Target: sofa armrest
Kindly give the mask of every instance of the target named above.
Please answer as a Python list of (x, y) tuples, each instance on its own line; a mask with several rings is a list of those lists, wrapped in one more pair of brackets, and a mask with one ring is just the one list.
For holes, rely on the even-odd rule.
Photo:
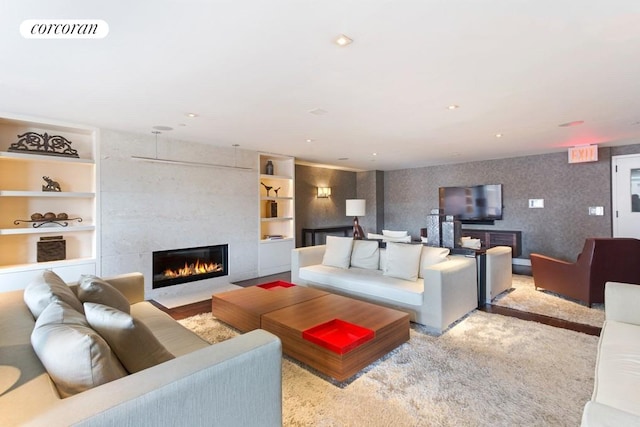
[(497, 246), (486, 250), (486, 294), (483, 296), (487, 304), (491, 303), (492, 299), (504, 291), (512, 287), (512, 248), (507, 246)]
[(128, 299), (130, 304), (132, 304), (144, 301), (144, 277), (142, 273), (134, 272), (105, 278), (103, 279), (121, 292)]
[(60, 404), (42, 414), (27, 425), (42, 426), (66, 426), (70, 425), (93, 426), (146, 426), (169, 425), (210, 426), (282, 426), (281, 342), (278, 338), (264, 330), (256, 330), (188, 354), (62, 400)]
[(640, 427), (640, 417), (634, 414), (615, 408), (611, 406), (592, 401), (589, 401), (585, 406), (583, 413), (581, 424), (581, 427), (617, 427), (621, 426), (632, 427)]
[(422, 315), (425, 320), (425, 324), (434, 329), (436, 333), (441, 333), (454, 322), (476, 308), (478, 304), (476, 259), (463, 256), (450, 256), (448, 260), (431, 266), (423, 270), (424, 280), (424, 298), (422, 310)]
[(615, 282), (607, 282), (605, 285), (605, 312), (606, 320), (611, 320), (638, 325), (640, 325), (640, 312), (637, 307), (640, 307), (640, 285)]
[(318, 245), (314, 246), (298, 248), (292, 250), (291, 267), (291, 281), (296, 284), (303, 285), (307, 283), (300, 279), (299, 274), (299, 269), (307, 266), (321, 264), (324, 256), (326, 245)]

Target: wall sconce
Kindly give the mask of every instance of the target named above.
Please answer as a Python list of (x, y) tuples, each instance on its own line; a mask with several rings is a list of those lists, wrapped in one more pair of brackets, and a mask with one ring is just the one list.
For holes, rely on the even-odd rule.
[(329, 198), (329, 197), (331, 194), (331, 188), (329, 187), (317, 187), (317, 198)]

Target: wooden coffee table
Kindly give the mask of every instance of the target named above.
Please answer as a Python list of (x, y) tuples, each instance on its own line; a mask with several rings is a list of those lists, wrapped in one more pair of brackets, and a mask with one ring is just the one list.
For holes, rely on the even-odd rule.
[[(325, 293), (325, 295), (262, 314), (261, 328), (273, 333), (281, 339), (284, 353), (339, 381), (344, 381), (409, 339), (409, 315), (403, 312), (337, 295)], [(339, 319), (372, 330), (375, 334), (373, 338), (345, 353), (341, 354), (303, 338), (303, 331), (335, 319)]]
[(212, 312), (215, 317), (243, 332), (247, 332), (261, 327), (261, 316), (266, 313), (326, 295), (326, 292), (303, 286), (282, 287), (278, 286), (267, 289), (257, 286), (253, 286), (212, 295)]

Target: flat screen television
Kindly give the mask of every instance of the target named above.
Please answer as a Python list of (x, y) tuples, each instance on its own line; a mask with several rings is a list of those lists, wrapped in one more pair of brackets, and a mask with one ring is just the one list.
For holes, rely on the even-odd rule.
[(502, 220), (502, 184), (488, 184), (484, 185), (467, 186), (449, 187), (439, 187), (439, 207), (445, 215), (452, 215), (463, 223), (491, 224), (495, 220)]

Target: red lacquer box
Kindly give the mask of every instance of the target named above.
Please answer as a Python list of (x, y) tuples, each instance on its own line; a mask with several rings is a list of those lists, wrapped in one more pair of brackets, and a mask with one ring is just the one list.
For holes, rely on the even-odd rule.
[(269, 289), (280, 288), (287, 288), (292, 287), (297, 285), (287, 282), (278, 280), (278, 281), (271, 282), (258, 285), (257, 286), (264, 289), (271, 290)]
[(354, 349), (364, 343), (374, 338), (375, 332), (369, 329), (338, 319), (334, 319), (327, 322), (305, 330), (302, 335), (304, 339), (310, 341), (336, 353), (340, 354), (344, 354)]

